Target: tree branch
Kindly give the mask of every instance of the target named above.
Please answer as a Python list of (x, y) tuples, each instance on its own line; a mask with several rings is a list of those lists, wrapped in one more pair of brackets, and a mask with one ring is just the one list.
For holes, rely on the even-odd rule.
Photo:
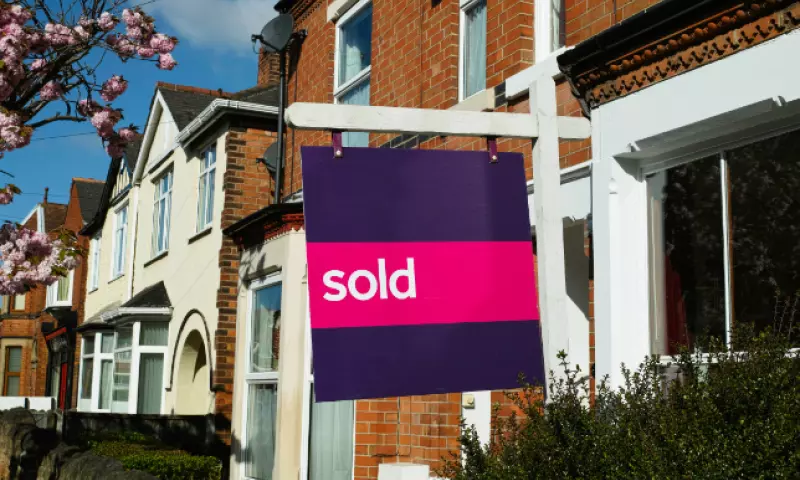
[(87, 118), (81, 117), (73, 116), (57, 114), (50, 117), (27, 125), (35, 129), (53, 122), (60, 121), (85, 122)]

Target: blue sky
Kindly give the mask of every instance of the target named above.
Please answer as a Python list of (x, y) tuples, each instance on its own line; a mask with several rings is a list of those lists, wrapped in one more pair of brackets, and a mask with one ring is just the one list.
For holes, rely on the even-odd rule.
[[(173, 54), (179, 64), (172, 72), (158, 70), (152, 63), (108, 61), (102, 68), (103, 78), (115, 73), (123, 75), (130, 83), (126, 93), (113, 103), (124, 110), (125, 117), (121, 124), (144, 125), (156, 82), (161, 81), (229, 91), (241, 90), (255, 85), (257, 72), (257, 58), (252, 50), (249, 35), (260, 31), (261, 27), (274, 15), (274, 0), (159, 0), (145, 6), (145, 10), (157, 19), (157, 29), (180, 38), (180, 43)], [(21, 221), (42, 198), (45, 186), (50, 188), (49, 198), (51, 202), (67, 203), (71, 179), (78, 176), (105, 180), (110, 160), (103, 149), (99, 138), (89, 123), (57, 123), (37, 129), (30, 146), (6, 154), (0, 161), (0, 168), (14, 175), (13, 179), (3, 175), (0, 184), (15, 183), (24, 193), (16, 197), (11, 205), (0, 206), (0, 221)]]

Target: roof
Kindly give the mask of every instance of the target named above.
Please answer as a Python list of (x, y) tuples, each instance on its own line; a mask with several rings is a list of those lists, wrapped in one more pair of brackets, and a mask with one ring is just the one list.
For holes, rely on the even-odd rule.
[(161, 281), (142, 290), (125, 303), (120, 306), (123, 308), (129, 308), (133, 307), (140, 308), (155, 308), (172, 307), (164, 282)]
[(279, 100), (279, 89), (277, 85), (273, 85), (269, 86), (259, 86), (237, 92), (231, 96), (231, 99), (271, 106), (278, 106)]
[(143, 136), (139, 135), (136, 140), (129, 143), (125, 146), (124, 151), (123, 158), (125, 159), (126, 165), (131, 173), (135, 170), (136, 163), (143, 143)]
[(86, 179), (74, 179), (75, 184), (79, 201), (81, 216), (83, 220), (84, 224), (89, 223), (94, 217), (100, 206), (105, 184), (103, 181)]
[(121, 303), (120, 301), (115, 301), (105, 306), (93, 315), (84, 321), (76, 330), (79, 331), (87, 330), (91, 328), (111, 328), (102, 319), (102, 315), (118, 309)]
[(64, 225), (66, 219), (67, 205), (55, 203), (44, 203), (45, 232), (49, 232)]
[(171, 90), (160, 88), (161, 94), (176, 124), (178, 131), (182, 130), (215, 99), (221, 97), (194, 92)]

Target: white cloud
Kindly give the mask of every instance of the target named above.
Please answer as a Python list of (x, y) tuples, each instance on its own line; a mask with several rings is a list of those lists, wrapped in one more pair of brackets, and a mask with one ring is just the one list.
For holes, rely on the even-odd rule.
[(251, 48), (250, 35), (261, 31), (262, 27), (278, 13), (274, 10), (275, 0), (161, 0), (145, 6), (145, 9), (154, 16), (164, 32), (177, 36), (180, 40), (194, 47), (208, 48), (216, 52), (235, 54), (247, 54), (252, 52)]

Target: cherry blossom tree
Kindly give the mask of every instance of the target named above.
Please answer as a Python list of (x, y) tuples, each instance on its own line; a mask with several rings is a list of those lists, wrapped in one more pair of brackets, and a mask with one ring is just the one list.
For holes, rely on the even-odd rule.
[[(90, 122), (96, 129), (110, 157), (120, 157), (126, 144), (136, 139), (138, 133), (135, 126), (120, 127), (123, 113), (111, 103), (126, 91), (129, 82), (119, 75), (98, 79), (98, 68), (109, 58), (115, 57), (123, 61), (144, 60), (163, 70), (172, 70), (177, 64), (172, 55), (178, 39), (157, 31), (154, 19), (127, 0), (0, 0), (0, 158), (8, 152), (27, 146), (38, 129), (54, 122)], [(76, 245), (74, 236), (62, 231), (54, 241), (48, 235), (13, 224), (5, 224), (0, 229), (0, 295), (20, 294), (40, 284), (51, 284), (74, 268), (82, 253)], [(10, 183), (0, 189), (0, 204), (9, 204), (20, 190)]]

